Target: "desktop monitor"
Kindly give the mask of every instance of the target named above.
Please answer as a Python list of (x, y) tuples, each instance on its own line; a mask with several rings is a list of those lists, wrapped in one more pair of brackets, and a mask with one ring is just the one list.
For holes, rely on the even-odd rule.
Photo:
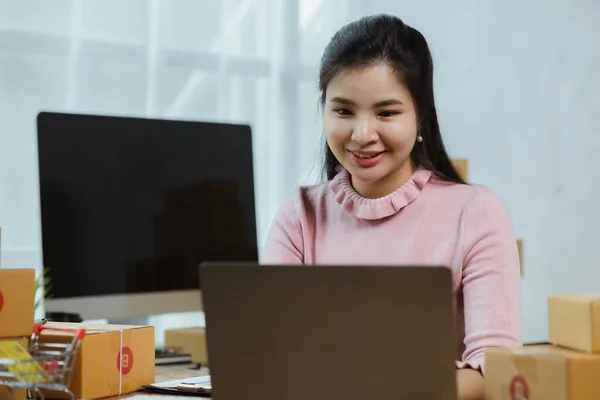
[(79, 313), (83, 319), (101, 319), (120, 320), (146, 317), (151, 315), (202, 310), (198, 266), (205, 261), (258, 261), (251, 129), (247, 125), (42, 112), (37, 119), (43, 265), (51, 280), (51, 298), (46, 301), (46, 312)]

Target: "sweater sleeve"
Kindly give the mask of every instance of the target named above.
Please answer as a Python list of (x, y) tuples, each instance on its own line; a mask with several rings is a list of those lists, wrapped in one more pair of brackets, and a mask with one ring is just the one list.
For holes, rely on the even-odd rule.
[(487, 347), (522, 346), (521, 293), (521, 283), (518, 250), (512, 225), (507, 211), (497, 196), (487, 189), (479, 187), (464, 211), (462, 227), (464, 237), (463, 246), (464, 256), (462, 279), (462, 287), (465, 322), (465, 350), (461, 362), (456, 363), (459, 368), (471, 367), (484, 373), (484, 352)]
[(298, 215), (298, 196), (295, 196), (283, 205), (277, 213), (270, 228), (265, 245), (261, 262), (263, 264), (303, 264), (304, 260), (303, 253), (303, 242), (300, 223)]

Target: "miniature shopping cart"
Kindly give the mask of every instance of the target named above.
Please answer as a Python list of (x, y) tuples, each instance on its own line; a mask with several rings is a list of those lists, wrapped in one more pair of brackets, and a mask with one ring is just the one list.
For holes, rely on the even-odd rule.
[[(86, 334), (85, 329), (73, 329), (46, 327), (41, 324), (35, 324), (29, 347), (23, 357), (9, 358), (0, 358), (0, 386), (8, 387), (9, 393), (9, 400), (14, 400), (14, 389), (24, 389), (28, 391), (29, 397), (34, 398), (44, 399), (43, 391), (61, 392), (69, 395), (74, 400), (75, 396), (69, 387), (73, 376), (76, 359), (82, 341)], [(53, 339), (47, 338), (40, 340), (44, 330), (65, 334), (53, 336)]]

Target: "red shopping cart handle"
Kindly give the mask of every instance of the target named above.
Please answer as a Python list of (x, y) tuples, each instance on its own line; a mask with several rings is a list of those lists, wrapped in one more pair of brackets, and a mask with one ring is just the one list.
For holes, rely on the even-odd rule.
[(52, 327), (46, 326), (40, 323), (34, 325), (34, 332), (36, 335), (40, 335), (42, 331), (57, 331), (61, 332), (74, 333), (78, 340), (82, 340), (86, 335), (86, 330), (82, 328), (78, 329), (72, 328), (62, 328)]

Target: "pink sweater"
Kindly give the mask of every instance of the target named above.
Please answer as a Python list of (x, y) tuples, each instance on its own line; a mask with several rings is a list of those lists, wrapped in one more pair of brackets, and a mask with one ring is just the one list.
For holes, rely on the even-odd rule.
[(298, 264), (447, 265), (453, 270), (458, 342), (457, 366), (484, 370), (484, 348), (500, 346), (518, 346), (522, 344), (521, 318), (521, 289), (519, 261), (516, 240), (507, 211), (497, 196), (483, 187), (450, 183), (439, 180), (428, 170), (419, 168), (403, 186), (386, 197), (375, 199), (364, 198), (354, 191), (347, 171), (343, 169), (329, 182), (302, 188), (279, 211), (270, 230), (261, 262), (265, 264)]

